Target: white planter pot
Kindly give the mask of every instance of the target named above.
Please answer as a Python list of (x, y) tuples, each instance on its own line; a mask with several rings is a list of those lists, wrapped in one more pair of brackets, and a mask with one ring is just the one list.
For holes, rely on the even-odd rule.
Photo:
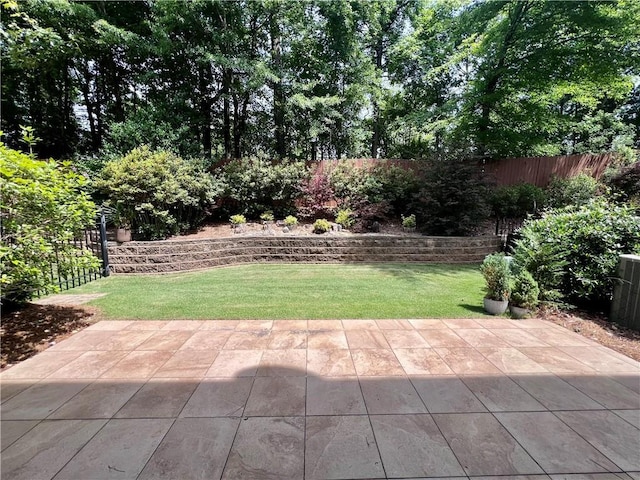
[(486, 312), (492, 315), (501, 315), (505, 313), (508, 307), (508, 300), (500, 301), (493, 300), (488, 298), (484, 298), (484, 308)]
[(122, 243), (131, 241), (132, 238), (131, 229), (127, 228), (117, 228), (116, 233), (116, 240), (118, 243)]
[(512, 305), (510, 305), (509, 308), (511, 314), (514, 318), (518, 319), (522, 319), (527, 317), (532, 313), (528, 309)]

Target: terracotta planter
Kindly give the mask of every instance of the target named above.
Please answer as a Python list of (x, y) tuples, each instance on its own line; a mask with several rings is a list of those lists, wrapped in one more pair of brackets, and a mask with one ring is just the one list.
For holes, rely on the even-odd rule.
[(118, 243), (122, 243), (131, 241), (132, 237), (131, 229), (127, 228), (118, 228), (116, 231), (116, 240)]
[(492, 315), (501, 315), (505, 313), (508, 307), (508, 300), (500, 301), (490, 299), (485, 297), (484, 300), (484, 308), (486, 312)]

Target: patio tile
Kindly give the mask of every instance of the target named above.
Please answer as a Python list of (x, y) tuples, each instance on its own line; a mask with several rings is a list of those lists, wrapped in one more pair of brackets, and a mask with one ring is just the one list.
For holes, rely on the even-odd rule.
[(484, 355), (489, 361), (505, 373), (548, 373), (548, 371), (542, 366), (528, 357), (517, 349), (512, 347), (504, 348), (478, 348), (478, 351)]
[(382, 348), (390, 348), (390, 347), (382, 331), (376, 330), (347, 330), (345, 332), (348, 343), (350, 349)]
[(134, 323), (133, 321), (126, 321), (118, 320), (112, 321), (102, 320), (90, 326), (85, 329), (87, 331), (119, 331), (124, 329)]
[(541, 329), (533, 329), (529, 330), (529, 333), (543, 341), (549, 345), (559, 347), (571, 346), (584, 347), (588, 345), (588, 341), (584, 340), (581, 336), (566, 329), (561, 330), (546, 328)]
[[(194, 333), (190, 334), (189, 338), (180, 346), (179, 350), (186, 351), (221, 350), (233, 332), (229, 331), (197, 331)], [(175, 334), (183, 332), (171, 332)]]
[(124, 351), (88, 351), (55, 372), (49, 375), (49, 379), (66, 379), (81, 378), (94, 379), (99, 377), (115, 365), (128, 354)]
[(308, 320), (308, 331), (328, 331), (343, 330), (342, 320)]
[(360, 380), (361, 389), (369, 415), (380, 414), (398, 414), (427, 413), (427, 410), (418, 394), (409, 379), (405, 377), (399, 377), (395, 378), (365, 378)]
[(582, 376), (574, 375), (560, 375), (561, 378), (600, 404), (609, 409), (636, 409), (640, 408), (640, 396), (635, 392), (625, 387), (612, 379), (606, 377), (591, 375)]
[(272, 329), (273, 325), (273, 321), (269, 320), (246, 320), (244, 321), (239, 321), (236, 327), (236, 331), (268, 331)]
[(199, 329), (203, 325), (204, 321), (198, 320), (172, 320), (168, 321), (166, 325), (162, 327), (162, 331), (194, 331)]
[(191, 337), (193, 333), (188, 331), (159, 331), (156, 332), (136, 348), (136, 350), (160, 350), (173, 351), (177, 350)]
[(199, 384), (180, 414), (180, 417), (237, 417), (241, 416), (250, 393), (254, 378), (244, 377), (246, 378), (228, 379), (207, 379)]
[(433, 349), (427, 348), (414, 348), (412, 349), (394, 349), (395, 354), (405, 371), (406, 375), (447, 374), (453, 374), (453, 372), (440, 356)]
[(604, 456), (550, 412), (522, 412), (518, 413), (499, 413), (495, 416), (548, 474), (557, 473), (589, 473), (618, 471), (619, 469)]
[(43, 421), (8, 448), (2, 452), (1, 463), (2, 478), (17, 480), (50, 480), (105, 424), (107, 420), (64, 420), (60, 421)]
[(631, 472), (630, 474), (620, 473), (605, 473), (583, 474), (572, 474), (552, 475), (550, 476), (551, 480), (632, 480), (640, 478), (640, 473), (635, 473)]
[(249, 331), (233, 332), (229, 337), (224, 345), (224, 350), (261, 350), (267, 348), (270, 338), (268, 331), (264, 330), (265, 331)]
[(56, 476), (56, 480), (66, 480), (89, 479), (96, 480), (118, 478), (135, 478), (143, 468), (172, 424), (173, 420), (167, 419), (115, 419), (108, 422), (97, 435), (90, 440), (85, 446)]
[(486, 318), (474, 319), (474, 321), (484, 328), (489, 329), (518, 329), (517, 324), (518, 320), (503, 318)]
[(544, 473), (536, 463), (491, 414), (487, 413), (469, 413), (465, 414), (434, 414), (433, 418), (468, 475), (500, 475), (533, 474)]
[(636, 374), (630, 374), (618, 373), (609, 375), (609, 377), (618, 383), (635, 392), (640, 394), (640, 371)]
[(199, 330), (204, 330), (208, 331), (213, 330), (234, 330), (240, 322), (237, 320), (207, 320), (202, 323)]
[(520, 328), (510, 329), (491, 329), (490, 332), (507, 342), (510, 345), (514, 347), (549, 347), (549, 345), (537, 337)]
[(575, 373), (596, 373), (592, 368), (578, 361), (574, 358), (555, 347), (520, 347), (519, 350), (527, 356), (551, 372), (556, 374)]
[(362, 350), (352, 350), (351, 353), (356, 371), (359, 376), (372, 376), (385, 375), (400, 376), (404, 375), (404, 371), (401, 365), (391, 350), (383, 349), (364, 349)]
[(546, 409), (524, 390), (508, 377), (496, 377), (463, 377), (462, 380), (466, 385), (487, 408), (491, 412), (501, 411), (540, 411)]
[(470, 477), (474, 480), (550, 480), (550, 477), (547, 475), (509, 475), (507, 476), (476, 476)]
[(471, 329), (456, 329), (455, 333), (468, 343), (471, 347), (489, 347), (500, 348), (509, 347), (509, 344), (490, 332), (490, 330), (473, 328)]
[(218, 354), (216, 350), (179, 350), (173, 354), (171, 358), (154, 373), (154, 378), (202, 378), (206, 373), (213, 363)]
[(277, 418), (250, 418), (240, 422), (238, 432), (230, 452), (222, 478), (234, 480), (239, 478), (264, 479), (299, 479), (304, 477), (304, 417)]
[(198, 385), (197, 380), (173, 378), (171, 379), (152, 379), (147, 383), (119, 410), (115, 416), (117, 418), (164, 418), (177, 417)]
[(533, 318), (528, 319), (522, 319), (517, 321), (516, 324), (517, 327), (527, 330), (532, 329), (554, 329), (558, 330), (563, 328), (551, 322), (539, 319)]
[(2, 420), (33, 420), (45, 418), (66, 402), (87, 386), (90, 382), (82, 381), (62, 383), (43, 381), (20, 393), (1, 405), (0, 409)]
[(411, 381), (430, 413), (453, 413), (476, 412), (486, 412), (487, 410), (484, 406), (460, 379), (454, 376), (428, 376), (426, 377), (412, 377)]
[(377, 331), (379, 328), (375, 320), (369, 319), (363, 319), (361, 320), (342, 320), (343, 328), (345, 330), (373, 330)]
[(346, 349), (335, 349), (325, 350), (309, 349), (307, 352), (307, 369), (308, 375), (329, 376), (350, 376), (356, 374), (350, 351)]
[(143, 382), (138, 381), (134, 382), (110, 381), (98, 380), (88, 386), (64, 404), (49, 416), (48, 419), (87, 419), (110, 418), (142, 387)]
[(556, 416), (580, 435), (621, 468), (626, 471), (640, 471), (640, 431), (613, 413), (608, 411), (589, 412), (569, 411), (567, 412), (556, 412)]
[(8, 420), (3, 420), (0, 424), (0, 449), (4, 450), (20, 438), (40, 422), (37, 420), (18, 420), (14, 421)]
[(94, 346), (91, 350), (105, 350), (110, 351), (114, 350), (121, 351), (132, 351), (154, 334), (154, 331), (139, 331), (127, 330), (118, 332), (112, 335), (106, 340)]
[(469, 348), (469, 344), (460, 337), (452, 330), (448, 328), (442, 329), (422, 330), (418, 330), (421, 335), (431, 347), (461, 348)]
[(82, 351), (43, 351), (31, 358), (9, 368), (2, 373), (0, 377), (3, 381), (7, 379), (36, 378), (44, 378), (67, 364), (82, 354)]
[(125, 356), (122, 360), (113, 367), (104, 373), (101, 378), (143, 379), (149, 378), (163, 365), (172, 357), (173, 353), (168, 351), (133, 351)]
[(632, 425), (639, 429), (640, 429), (640, 410), (613, 410), (613, 412), (625, 420)]
[(325, 377), (321, 378), (309, 376), (307, 382), (306, 415), (348, 415), (357, 414), (362, 415), (367, 413), (358, 378), (353, 376), (333, 377)]
[(219, 353), (211, 366), (204, 376), (208, 377), (243, 377), (255, 375), (263, 352), (262, 350), (224, 350)]
[(501, 374), (501, 371), (490, 362), (480, 353), (476, 350), (472, 348), (435, 348), (435, 350), (443, 359), (452, 370), (457, 374), (479, 375), (490, 374)]
[(275, 350), (294, 349), (306, 349), (307, 345), (307, 333), (304, 331), (272, 331), (267, 348)]
[(368, 417), (364, 416), (324, 416), (322, 417), (306, 417), (306, 428), (305, 477), (308, 480), (323, 479), (344, 479), (385, 478), (375, 439)]
[(83, 352), (89, 350), (94, 350), (95, 346), (106, 341), (113, 336), (120, 332), (112, 330), (98, 331), (89, 331), (90, 327), (77, 333), (55, 345), (48, 350), (48, 352), (77, 351)]
[(608, 353), (607, 349), (599, 347), (583, 347), (560, 347), (561, 350), (574, 358), (600, 372), (619, 372), (638, 373), (640, 370), (637, 365), (633, 365), (614, 356)]
[(430, 476), (439, 475), (444, 476), (461, 475), (465, 473), (430, 415), (386, 415), (384, 416), (372, 416), (371, 421), (386, 473), (389, 477)]
[(466, 329), (483, 328), (479, 323), (474, 320), (470, 319), (447, 319), (442, 322), (448, 327), (455, 330), (462, 329)]
[(430, 319), (411, 319), (407, 321), (416, 329), (421, 330), (440, 329), (444, 329), (448, 328), (442, 320)]
[(309, 331), (307, 338), (307, 344), (309, 349), (348, 349), (348, 344), (344, 331)]
[(602, 406), (566, 382), (554, 375), (523, 375), (511, 376), (512, 379), (544, 406), (550, 410), (585, 410), (602, 409)]
[(38, 383), (41, 379), (11, 379), (9, 380), (2, 378), (0, 380), (0, 402), (3, 403), (27, 389)]
[(296, 350), (268, 350), (263, 353), (257, 372), (257, 376), (306, 376), (306, 350), (302, 349)]
[(376, 320), (376, 325), (377, 323), (379, 329), (384, 330), (413, 330), (414, 328), (412, 324), (407, 320), (394, 320), (390, 319), (388, 320)]
[(256, 377), (244, 411), (244, 416), (305, 416), (306, 379), (304, 377)]
[(400, 330), (388, 330), (383, 333), (392, 349), (417, 348), (427, 348), (430, 346), (419, 332), (414, 330), (410, 331)]
[(147, 330), (156, 331), (161, 329), (167, 325), (168, 321), (136, 321), (131, 323), (131, 324), (124, 328), (124, 330)]
[(222, 474), (223, 468), (232, 445), (240, 420), (229, 418), (183, 418), (177, 419), (139, 476), (137, 480), (162, 480), (167, 478), (200, 480), (219, 479)]
[(307, 320), (274, 320), (273, 323), (272, 331), (291, 331), (304, 332), (307, 330), (308, 322)]

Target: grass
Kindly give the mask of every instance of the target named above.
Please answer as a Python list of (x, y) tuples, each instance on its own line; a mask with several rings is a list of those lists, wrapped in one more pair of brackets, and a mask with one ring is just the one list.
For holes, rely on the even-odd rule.
[(482, 316), (483, 280), (477, 265), (417, 265), (413, 264), (321, 265), (298, 265), (250, 265), (179, 274), (146, 276), (127, 276), (117, 275), (96, 281), (75, 289), (74, 293), (103, 293), (107, 295), (92, 302), (107, 319), (315, 319), (408, 318), (453, 318)]

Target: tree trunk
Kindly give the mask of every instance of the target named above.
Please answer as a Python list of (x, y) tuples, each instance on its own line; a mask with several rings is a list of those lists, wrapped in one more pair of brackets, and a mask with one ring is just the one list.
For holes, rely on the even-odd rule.
[(211, 160), (212, 148), (211, 123), (211, 111), (212, 105), (208, 93), (207, 77), (206, 76), (204, 67), (200, 67), (199, 76), (200, 109), (202, 117), (202, 128), (201, 139), (204, 157)]
[(282, 158), (286, 156), (285, 124), (285, 117), (284, 110), (285, 100), (282, 82), (282, 68), (281, 35), (279, 24), (274, 12), (272, 12), (269, 19), (270, 27), (271, 51), (271, 55), (273, 67), (278, 79), (272, 82), (273, 96), (273, 114), (275, 130), (275, 151), (278, 158)]
[(232, 150), (231, 133), (230, 96), (230, 89), (232, 78), (232, 73), (230, 69), (224, 67), (223, 72), (223, 86), (222, 90), (223, 102), (223, 134), (224, 154), (224, 158), (227, 159), (231, 158)]

